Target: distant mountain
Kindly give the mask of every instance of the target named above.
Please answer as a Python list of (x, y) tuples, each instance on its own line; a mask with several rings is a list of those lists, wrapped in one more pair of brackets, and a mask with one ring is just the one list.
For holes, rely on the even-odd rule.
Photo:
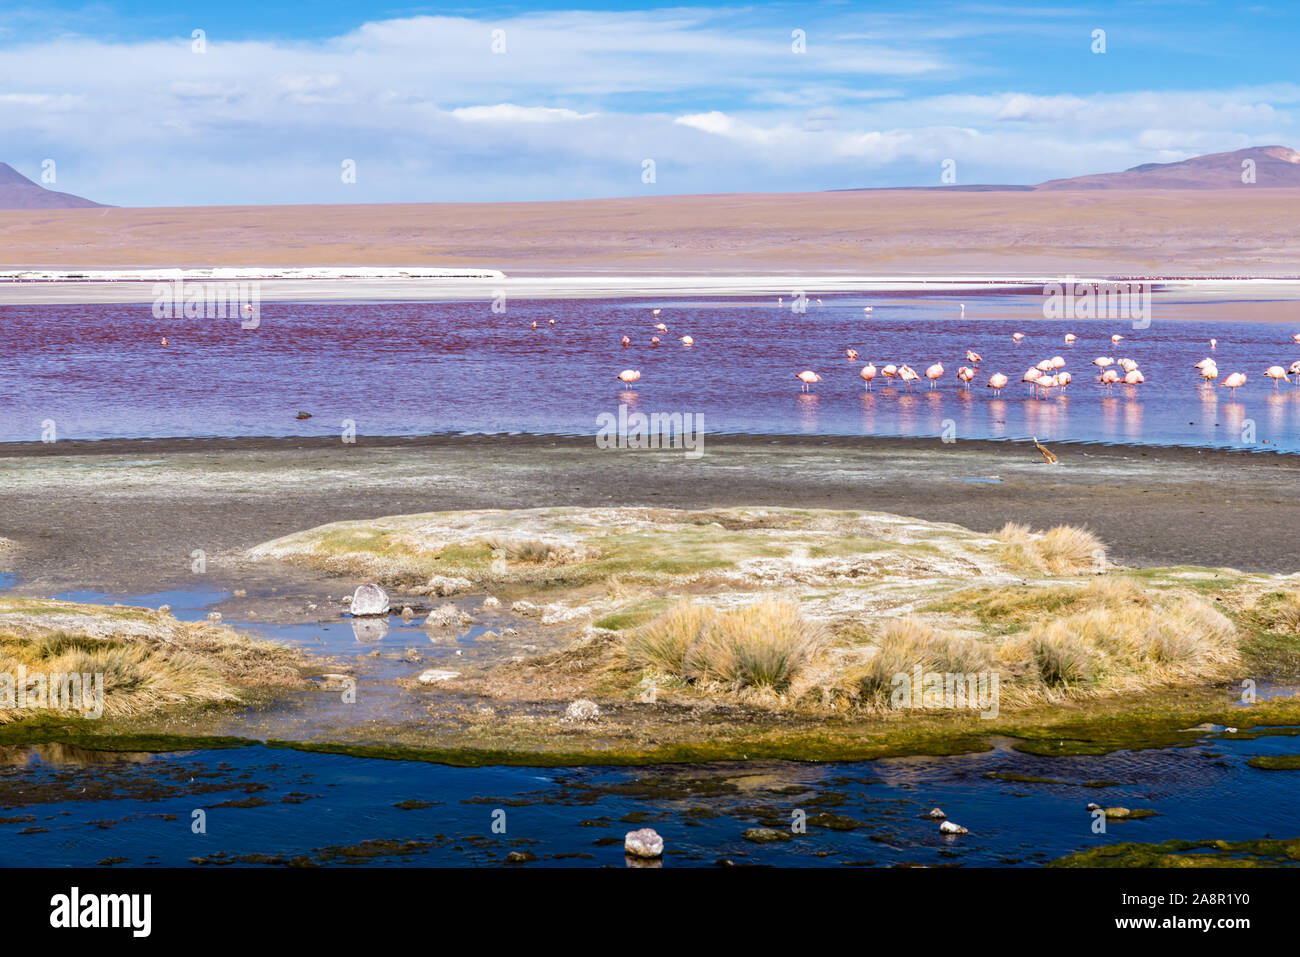
[[(938, 190), (954, 192), (1047, 191), (1082, 191), (1116, 189), (1220, 189), (1251, 185), (1272, 188), (1300, 187), (1300, 153), (1285, 146), (1266, 146), (1201, 156), (1173, 163), (1148, 163), (1120, 172), (1095, 174), (1052, 180), (1034, 186), (997, 184), (902, 187), (886, 187), (897, 190)], [(1254, 183), (1243, 181), (1245, 160), (1254, 161)], [(844, 191), (867, 189), (859, 187)]]
[[(1123, 172), (1094, 174), (1045, 182), (1036, 186), (1035, 190), (1160, 189), (1216, 189), (1255, 185), (1261, 187), (1300, 187), (1300, 152), (1281, 146), (1266, 146), (1205, 155), (1174, 163), (1150, 163), (1137, 166)], [(1254, 162), (1254, 184), (1243, 182), (1243, 163), (1248, 160)]]
[(100, 207), (104, 205), (67, 193), (46, 189), (21, 174), (7, 164), (0, 162), (0, 209), (21, 210), (82, 208)]

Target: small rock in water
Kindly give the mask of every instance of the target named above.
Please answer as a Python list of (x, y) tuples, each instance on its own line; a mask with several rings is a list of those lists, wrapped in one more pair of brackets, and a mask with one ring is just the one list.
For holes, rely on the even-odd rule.
[(232, 593), (234, 597), (240, 597), (238, 598), (246, 597), (247, 593), (245, 589), (235, 589)]
[(933, 819), (938, 820), (942, 820), (946, 819), (946, 814), (941, 809), (936, 807), (930, 810), (928, 816)]
[(402, 607), (401, 616), (404, 621), (408, 622), (413, 618), (415, 613), (409, 605)]
[(940, 825), (940, 832), (950, 834), (964, 834), (968, 833), (968, 829), (945, 819)]
[(429, 669), (420, 674), (418, 679), (421, 684), (432, 684), (452, 679), (458, 677), (460, 673), (455, 671), (440, 669)]
[(165, 614), (170, 613), (171, 609), (170, 605), (164, 604), (159, 606), (158, 612), (161, 614)]
[(389, 597), (379, 585), (370, 583), (358, 586), (353, 595), (350, 604), (351, 614), (355, 617), (386, 615), (389, 611)]
[(1091, 813), (1102, 810), (1101, 806), (1095, 803), (1087, 803), (1086, 810)]
[(561, 720), (566, 723), (588, 723), (596, 721), (600, 715), (600, 709), (596, 703), (587, 699), (579, 699), (570, 703), (567, 708), (565, 718)]
[(1105, 818), (1113, 820), (1120, 820), (1127, 819), (1133, 813), (1127, 808), (1121, 807), (1105, 808)]
[(787, 832), (770, 828), (749, 828), (743, 834), (744, 839), (756, 843), (786, 842), (791, 840), (791, 835)]
[(643, 828), (638, 830), (627, 832), (625, 839), (625, 852), (630, 856), (649, 859), (661, 857), (664, 849), (664, 843), (662, 838), (653, 828)]
[(313, 414), (303, 411), (297, 412), (296, 418), (300, 420), (307, 419), (311, 418)]
[(494, 596), (488, 595), (490, 596), (485, 597), (482, 603), (482, 608), (487, 609), (491, 609), (498, 608), (501, 604), (499, 599)]
[(535, 854), (527, 851), (511, 851), (506, 858), (506, 863), (511, 864), (520, 864), (535, 861), (539, 859)]

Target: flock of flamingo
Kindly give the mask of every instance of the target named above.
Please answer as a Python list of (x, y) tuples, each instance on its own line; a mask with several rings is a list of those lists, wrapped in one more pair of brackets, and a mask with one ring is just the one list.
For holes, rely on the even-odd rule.
[[(1024, 372), (1020, 380), (1031, 387), (1035, 398), (1047, 397), (1055, 389), (1064, 390), (1073, 380), (1064, 357), (1058, 355), (1042, 360)], [(1134, 359), (1097, 356), (1091, 363), (1099, 370), (1095, 380), (1110, 390), (1116, 385), (1138, 386), (1145, 382), (1145, 377)], [(879, 368), (868, 360), (858, 372), (869, 391), (876, 376), (901, 381), (908, 392), (923, 377), (907, 364), (887, 364)], [(979, 376), (980, 355), (969, 348), (965, 354), (966, 365), (959, 366), (956, 375), (963, 389), (969, 390), (971, 382)], [(1281, 365), (1271, 365), (1262, 374), (1271, 379), (1276, 393), (1280, 381), (1291, 382), (1290, 375), (1300, 377), (1300, 359), (1285, 368)], [(1194, 365), (1198, 375), (1208, 383), (1219, 378), (1219, 371), (1214, 358), (1207, 356)], [(808, 392), (814, 384), (823, 381), (823, 377), (810, 368), (793, 374), (801, 383), (801, 392)], [(928, 380), (930, 389), (935, 389), (946, 372), (942, 362), (935, 362), (925, 369), (924, 378)], [(985, 384), (997, 396), (1010, 382), (1008, 376), (1000, 372), (993, 372)], [(1247, 374), (1232, 371), (1220, 383), (1233, 393), (1247, 382)], [(641, 370), (624, 369), (616, 377), (626, 385), (641, 379)], [(846, 347), (845, 356), (850, 362), (860, 359), (857, 349)], [(684, 347), (694, 346), (694, 338), (686, 334), (678, 339)], [(1064, 345), (1073, 346), (1079, 338), (1072, 333), (1064, 335)], [(666, 323), (656, 322), (653, 327), (656, 333), (668, 334)], [(1010, 337), (1018, 345), (1026, 338), (1024, 333), (1016, 332)], [(1113, 347), (1126, 338), (1114, 333), (1109, 339)], [(623, 348), (631, 347), (631, 338), (625, 335), (620, 342)], [(657, 334), (651, 337), (651, 346), (658, 346), (661, 340)], [(1211, 351), (1217, 349), (1217, 339), (1209, 339)], [(1300, 332), (1291, 337), (1293, 342), (1300, 344)], [(656, 307), (652, 315), (658, 320), (661, 310)], [(866, 306), (863, 313), (871, 314), (873, 307)], [(961, 314), (966, 314), (962, 303)]]

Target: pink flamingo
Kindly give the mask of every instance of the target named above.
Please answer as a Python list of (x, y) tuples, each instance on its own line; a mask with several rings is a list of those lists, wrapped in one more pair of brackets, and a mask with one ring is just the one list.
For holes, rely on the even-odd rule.
[(1105, 385), (1109, 392), (1112, 386), (1121, 380), (1119, 374), (1115, 369), (1105, 369), (1099, 377), (1098, 381)]
[(1279, 381), (1284, 380), (1290, 382), (1285, 369), (1279, 365), (1275, 365), (1270, 367), (1264, 372), (1264, 376), (1274, 380), (1275, 394), (1278, 389)]
[(1063, 371), (1058, 373), (1056, 377), (1060, 385), (1063, 389), (1071, 383), (1072, 379), (1070, 373)]
[(1114, 334), (1109, 338), (1113, 345), (1116, 345), (1126, 337), (1118, 334)]
[(626, 335), (621, 338), (621, 345), (623, 348), (627, 348), (630, 346), (631, 342), (630, 338)]
[(935, 363), (926, 369), (925, 374), (926, 378), (930, 380), (930, 389), (935, 389), (937, 382), (944, 374), (944, 369), (941, 363)]
[(651, 340), (651, 345), (656, 347), (660, 344), (660, 340), (658, 336), (654, 336)]
[(1025, 337), (1024, 333), (1017, 332), (1012, 335), (1013, 340), (1017, 343), (1020, 343)]
[(1038, 384), (1039, 380), (1044, 375), (1041, 371), (1035, 368), (1030, 368), (1022, 375), (1022, 383), (1030, 384), (1033, 388), (1035, 398), (1038, 394)]
[(626, 369), (618, 374), (617, 378), (625, 384), (630, 384), (636, 381), (642, 376), (640, 370)]
[(904, 364), (899, 367), (898, 374), (905, 384), (905, 388), (910, 391), (911, 383), (915, 381), (919, 381), (920, 376), (908, 365)]
[(666, 334), (669, 331), (664, 323), (658, 323), (654, 325), (654, 329), (659, 332)]
[(1071, 333), (1067, 333), (1064, 337), (1065, 344), (1069, 345), (1073, 345), (1077, 339), (1077, 336)]
[(887, 364), (881, 369), (881, 374), (883, 377), (891, 379), (897, 377), (898, 373), (897, 367), (893, 364)]
[(859, 355), (857, 351), (851, 347), (846, 349), (846, 358), (851, 361), (857, 359)]
[(1131, 386), (1135, 386), (1141, 384), (1145, 381), (1143, 375), (1140, 370), (1134, 368), (1126, 373), (1123, 379), (1123, 384)]
[(993, 389), (995, 395), (1000, 395), (1000, 391), (1008, 384), (1008, 380), (1007, 376), (1001, 373), (994, 373), (989, 379), (986, 387)]
[(1247, 378), (1246, 374), (1236, 372), (1228, 375), (1220, 386), (1229, 388), (1235, 398), (1235, 390), (1240, 387), (1246, 382)]
[(980, 355), (971, 350), (966, 350), (966, 360), (977, 365), (983, 361)]
[(958, 379), (963, 383), (963, 387), (969, 390), (969, 384), (974, 378), (976, 374), (976, 369), (966, 366), (960, 366), (957, 372)]
[(866, 389), (870, 390), (871, 386), (871, 382), (877, 374), (877, 368), (869, 362), (860, 370), (860, 377), (864, 380)]
[(805, 370), (795, 374), (794, 377), (799, 379), (802, 383), (801, 392), (807, 392), (811, 384), (822, 381), (822, 377), (816, 373), (810, 370)]
[(694, 345), (694, 339), (690, 335), (686, 335), (681, 337), (679, 341), (685, 346), (689, 347)]

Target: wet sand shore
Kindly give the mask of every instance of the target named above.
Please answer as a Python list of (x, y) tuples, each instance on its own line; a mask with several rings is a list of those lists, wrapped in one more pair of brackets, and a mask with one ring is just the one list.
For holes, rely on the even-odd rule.
[[(738, 436), (708, 437), (703, 457), (693, 461), (674, 451), (598, 450), (590, 437), (444, 435), (413, 438), (361, 437), (351, 446), (333, 438), (118, 440), (0, 445), (0, 539), (0, 570), (17, 574), (19, 592), (47, 595), (75, 589), (138, 594), (182, 587), (257, 587), (276, 580), (274, 570), (248, 568), (237, 557), (245, 548), (292, 531), (334, 521), (448, 509), (636, 505), (688, 508), (753, 505), (879, 510), (991, 531), (1012, 520), (1040, 528), (1063, 523), (1088, 526), (1108, 545), (1110, 560), (1135, 566), (1195, 564), (1277, 573), (1300, 572), (1294, 530), (1300, 523), (1300, 457), (1185, 448), (1055, 445), (1061, 464), (1047, 467), (1030, 444), (966, 441), (948, 445), (934, 439)], [(350, 585), (297, 569), (278, 578), (283, 599), (297, 594), (304, 601)], [(206, 578), (191, 572), (191, 553), (200, 548), (207, 558)]]

